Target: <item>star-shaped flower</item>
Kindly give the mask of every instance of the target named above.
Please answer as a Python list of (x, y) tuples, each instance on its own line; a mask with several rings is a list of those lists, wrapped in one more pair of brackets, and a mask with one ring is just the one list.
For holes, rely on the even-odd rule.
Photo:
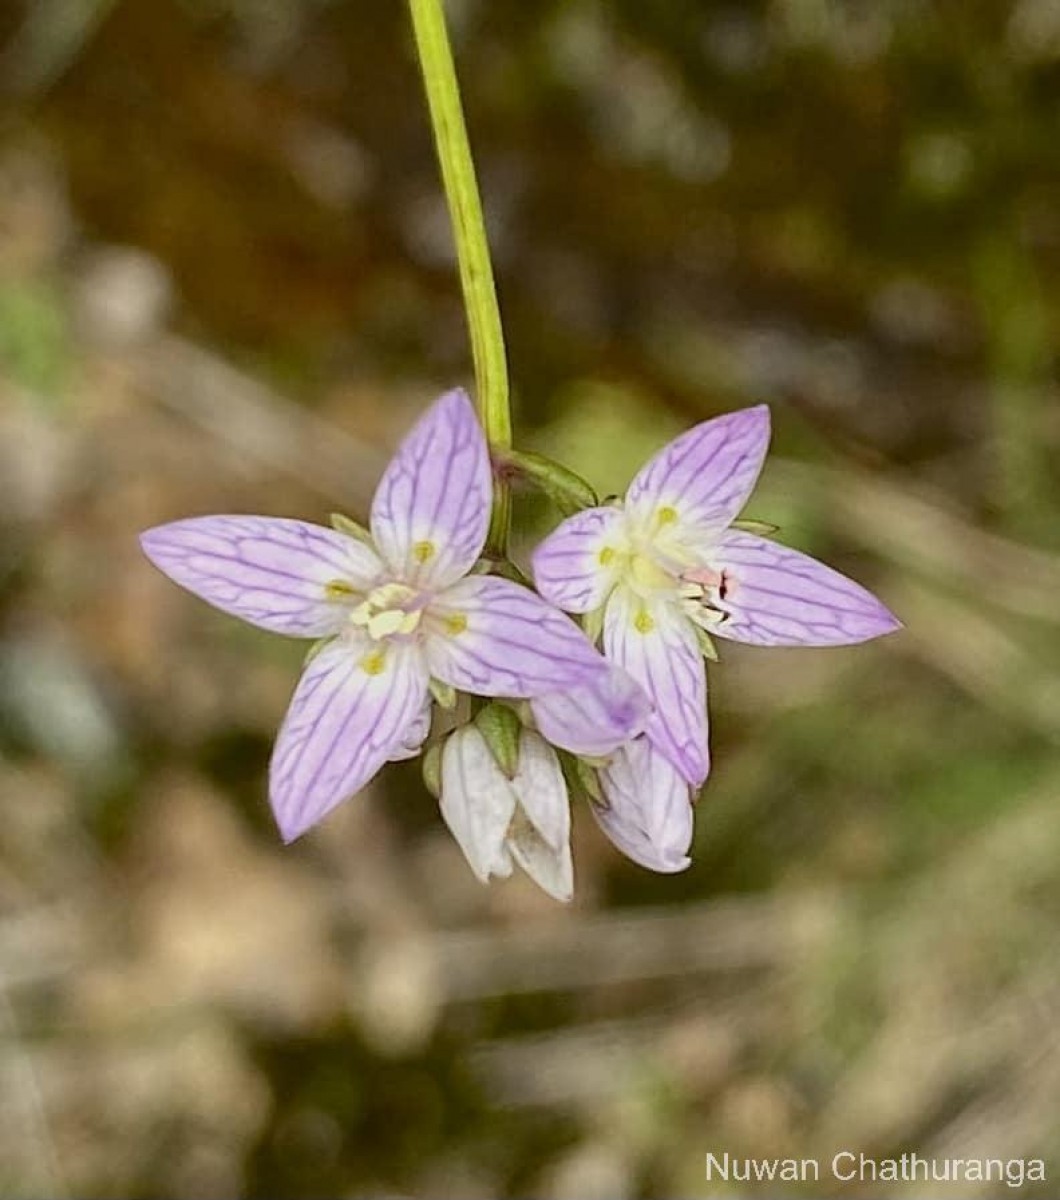
[(858, 643), (899, 629), (899, 621), (863, 587), (812, 558), (753, 533), (732, 528), (760, 473), (769, 441), (769, 412), (759, 405), (699, 424), (663, 448), (634, 478), (621, 505), (589, 508), (565, 520), (533, 553), (534, 580), (542, 596), (571, 613), (587, 614), (603, 609), (603, 651), (647, 690), (655, 707), (646, 729), (647, 738), (694, 788), (703, 783), (709, 771), (704, 634), (760, 645), (820, 646)]
[(379, 482), (371, 508), (370, 539), (295, 520), (257, 516), (207, 516), (162, 525), (141, 535), (144, 552), (169, 577), (216, 607), (267, 630), (295, 637), (330, 640), (308, 661), (276, 741), (270, 768), (270, 801), (284, 840), (297, 838), (345, 798), (360, 790), (387, 761), (417, 754), (430, 725), (429, 679), (478, 696), (531, 699), (602, 679), (609, 668), (574, 622), (528, 589), (501, 577), (469, 574), (484, 549), (493, 485), (486, 441), (467, 394), (457, 389), (440, 398), (406, 437)]

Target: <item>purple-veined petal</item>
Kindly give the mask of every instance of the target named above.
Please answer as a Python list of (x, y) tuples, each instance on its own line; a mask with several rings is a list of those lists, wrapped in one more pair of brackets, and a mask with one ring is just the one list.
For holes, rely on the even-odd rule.
[(765, 404), (737, 411), (699, 424), (669, 443), (641, 469), (630, 485), (626, 497), (627, 507), (640, 523), (658, 522), (690, 535), (708, 536), (722, 532), (742, 510), (756, 483), (768, 447), (770, 431), (769, 411)]
[(340, 802), (360, 790), (400, 746), (421, 713), (427, 689), (427, 675), (419, 648), (412, 644), (390, 643), (384, 647), (365, 638), (342, 637), (325, 647), (308, 664), (300, 680), (276, 742), (270, 766), (270, 801), (284, 841), (292, 841), (315, 824)]
[(655, 708), (644, 731), (691, 785), (700, 786), (709, 774), (708, 726), (705, 667), (694, 630), (687, 618), (666, 598), (643, 599), (624, 586), (615, 589), (605, 610), (604, 645), (606, 655), (624, 668), (647, 692)]
[(710, 567), (724, 573), (724, 595), (719, 605), (728, 611), (728, 618), (711, 628), (711, 633), (745, 643), (774, 646), (821, 646), (855, 644), (898, 630), (902, 623), (864, 587), (808, 555), (750, 533), (731, 531), (725, 534), (712, 554)]
[(616, 548), (612, 543), (620, 532), (624, 517), (620, 509), (605, 506), (587, 509), (565, 520), (537, 546), (532, 557), (534, 581), (538, 590), (545, 599), (567, 612), (585, 613), (602, 605), (616, 580)]
[(529, 698), (589, 681), (606, 667), (602, 659), (573, 621), (528, 589), (506, 579), (489, 576), (473, 576), (459, 581), (436, 598), (425, 616), (426, 648), (431, 675), (463, 691), (478, 695)]
[(458, 388), (437, 400), (403, 440), (380, 480), (373, 500), (370, 522), (373, 539), (392, 570), (404, 581), (420, 587), (445, 587), (465, 575), (480, 555), (487, 535), (492, 493), (491, 469), (485, 438), (468, 395)]
[(622, 668), (611, 665), (588, 683), (560, 692), (556, 692), (532, 699), (530, 705), (537, 728), (549, 742), (574, 754), (595, 757), (605, 756), (643, 730), (652, 711), (652, 703), (644, 689)]
[(370, 547), (334, 530), (296, 520), (261, 516), (219, 515), (181, 520), (150, 529), (141, 535), (141, 545), (148, 558), (171, 579), (217, 608), (267, 630), (291, 636), (315, 638), (338, 632), (348, 613), (349, 588), (361, 592), (373, 586), (383, 566)]
[(509, 828), (507, 846), (513, 858), (540, 887), (557, 900), (568, 902), (573, 894), (573, 867), (570, 848), (570, 814), (566, 783), (556, 754), (544, 739), (532, 731), (526, 730), (521, 734), (518, 768), (511, 785), (520, 805)]
[(566, 783), (556, 753), (544, 738), (532, 730), (524, 729), (520, 735), (518, 763), (512, 786), (520, 805), (547, 845), (557, 850), (570, 840), (570, 814)]
[(664, 756), (643, 736), (619, 750), (597, 775), (607, 804), (592, 803), (592, 810), (599, 825), (615, 845), (632, 860), (654, 872), (672, 873), (684, 870), (690, 863), (688, 852), (693, 834), (693, 813), (689, 785)]
[(447, 740), (442, 749), (440, 807), (442, 815), (476, 876), (484, 883), (492, 876), (507, 877), (512, 872), (512, 862), (506, 846), (507, 835), (517, 804), (516, 796), (481, 734), (473, 724), (458, 728)]
[(428, 694), (420, 712), (407, 729), (400, 743), (388, 760), (393, 762), (402, 761), (417, 757), (420, 753), (424, 742), (429, 734), (432, 720), (433, 703), (432, 699)]

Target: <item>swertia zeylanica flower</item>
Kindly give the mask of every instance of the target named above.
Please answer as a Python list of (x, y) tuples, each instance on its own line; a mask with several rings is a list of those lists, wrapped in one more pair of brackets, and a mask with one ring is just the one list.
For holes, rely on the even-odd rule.
[(492, 877), (508, 878), (516, 862), (545, 891), (559, 901), (570, 900), (573, 889), (573, 870), (570, 846), (570, 812), (566, 784), (557, 755), (547, 741), (536, 732), (523, 728), (518, 735), (517, 762), (511, 774), (506, 774), (477, 726), (473, 723), (453, 731), (442, 748), (440, 806), (444, 818), (477, 877), (484, 883)]
[[(211, 516), (181, 520), (149, 530), (141, 536), (144, 553), (171, 579), (220, 609), (264, 629), (294, 637), (329, 640), (308, 660), (275, 743), (270, 768), (270, 802), (284, 841), (296, 839), (345, 798), (360, 790), (386, 762), (418, 754), (430, 729), (431, 681), (479, 696), (531, 699), (582, 685), (606, 685), (612, 670), (573, 621), (527, 588), (504, 578), (469, 574), (485, 547), (493, 484), (486, 441), (468, 396), (458, 389), (442, 396), (408, 434), (382, 476), (371, 506), (369, 538), (294, 520), (257, 516)], [(628, 699), (611, 724), (610, 746), (624, 741), (642, 725), (644, 710)]]
[(705, 653), (710, 653), (710, 635), (763, 646), (826, 646), (858, 643), (897, 630), (901, 623), (862, 586), (812, 558), (753, 533), (732, 528), (758, 478), (768, 446), (770, 426), (768, 408), (759, 405), (701, 423), (667, 445), (636, 474), (621, 505), (589, 508), (565, 520), (533, 553), (533, 575), (538, 590), (546, 598), (572, 614), (602, 614), (603, 651), (647, 690), (655, 706), (645, 736), (694, 789), (702, 785), (709, 772)]

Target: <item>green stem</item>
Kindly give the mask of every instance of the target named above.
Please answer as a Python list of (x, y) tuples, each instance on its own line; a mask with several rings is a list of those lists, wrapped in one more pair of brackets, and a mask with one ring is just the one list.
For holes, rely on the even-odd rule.
[[(431, 120), (458, 256), (461, 283), (470, 335), (476, 380), (476, 405), (491, 449), (502, 452), (511, 448), (512, 441), (507, 364), (500, 316), (483, 214), (445, 19), (443, 0), (409, 0), (417, 52), (425, 85)], [(505, 556), (510, 518), (510, 494), (506, 481), (496, 479), (487, 549), (494, 556)]]

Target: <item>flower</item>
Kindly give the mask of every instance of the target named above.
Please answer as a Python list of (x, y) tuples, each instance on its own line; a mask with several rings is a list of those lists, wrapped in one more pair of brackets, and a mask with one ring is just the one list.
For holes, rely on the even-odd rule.
[(570, 814), (565, 780), (556, 753), (540, 734), (526, 728), (519, 733), (517, 765), (512, 775), (507, 777), (479, 729), (471, 723), (454, 731), (442, 748), (440, 808), (444, 818), (477, 877), (485, 883), (493, 876), (507, 878), (516, 862), (549, 894), (560, 901), (570, 900), (573, 890), (573, 871), (570, 847)]
[(752, 533), (732, 528), (760, 473), (769, 440), (769, 409), (760, 405), (701, 423), (668, 444), (639, 471), (619, 505), (589, 508), (565, 520), (533, 553), (533, 575), (540, 594), (570, 613), (588, 614), (602, 609), (604, 652), (647, 690), (655, 707), (646, 729), (647, 738), (692, 786), (699, 787), (709, 774), (705, 652), (710, 634), (759, 645), (818, 646), (858, 643), (896, 630), (901, 624), (878, 600), (858, 584), (812, 558)]
[(295, 520), (257, 516), (211, 516), (177, 521), (147, 531), (140, 539), (146, 555), (169, 577), (216, 607), (264, 629), (294, 637), (330, 639), (306, 664), (277, 739), (270, 766), (270, 801), (284, 841), (296, 839), (346, 797), (360, 790), (387, 761), (417, 754), (430, 728), (429, 679), (476, 695), (531, 698), (593, 681), (609, 668), (574, 622), (528, 589), (506, 579), (470, 573), (484, 548), (493, 493), (487, 444), (467, 394), (457, 389), (442, 396), (408, 434), (382, 476), (371, 506), (369, 539)]
[(655, 872), (674, 873), (690, 866), (688, 852), (694, 831), (691, 786), (646, 736), (639, 736), (617, 751), (597, 773), (599, 796), (589, 798), (597, 822), (613, 843), (633, 861)]

